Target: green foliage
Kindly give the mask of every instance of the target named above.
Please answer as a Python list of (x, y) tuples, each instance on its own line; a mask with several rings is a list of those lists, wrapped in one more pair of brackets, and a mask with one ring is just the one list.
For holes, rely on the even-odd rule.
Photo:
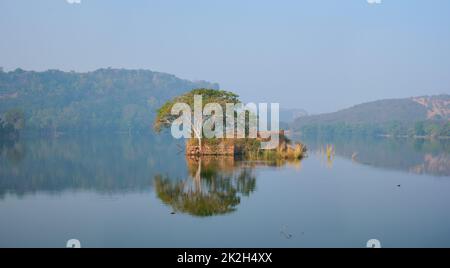
[(154, 123), (154, 129), (158, 132), (163, 128), (169, 126), (179, 115), (172, 115), (171, 110), (174, 104), (179, 103), (185, 103), (190, 106), (191, 110), (194, 111), (194, 95), (202, 95), (202, 108), (209, 103), (217, 103), (221, 105), (224, 112), (225, 112), (225, 103), (240, 103), (239, 98), (237, 94), (228, 91), (212, 89), (202, 88), (198, 88), (184, 94), (177, 96), (166, 102), (157, 110), (157, 114)]
[(425, 121), (420, 121), (413, 123), (405, 123), (394, 121), (383, 124), (373, 125), (375, 124), (362, 124), (354, 125), (341, 123), (331, 124), (319, 124), (305, 125), (300, 128), (300, 133), (305, 136), (311, 137), (315, 136), (332, 138), (333, 137), (371, 136), (378, 136), (382, 135), (397, 136), (407, 136), (412, 137), (416, 136), (423, 137), (421, 136), (436, 137), (450, 137), (450, 122), (446, 121), (441, 121), (427, 120)]
[(415, 135), (413, 134), (417, 135), (422, 136), (426, 134), (424, 124), (424, 122), (422, 121), (418, 122), (416, 122), (414, 127), (414, 131), (410, 134)]
[(17, 108), (16, 108), (9, 110), (2, 115), (0, 117), (0, 138), (13, 138), (17, 137), (20, 130), (23, 129), (25, 122), (24, 115), (23, 111)]
[(450, 136), (450, 122), (448, 121), (425, 121), (424, 123), (423, 121), (424, 134), (427, 136), (435, 137), (442, 136), (446, 136), (446, 137)]
[(0, 72), (0, 113), (4, 113), (12, 108), (19, 107), (25, 112), (26, 129), (43, 131), (88, 131), (92, 130), (121, 131), (139, 131), (149, 129), (154, 118), (157, 108), (167, 100), (192, 89), (200, 87), (217, 88), (219, 85), (201, 81), (195, 82), (180, 79), (172, 75), (144, 70), (102, 69), (87, 73), (65, 72), (54, 70), (42, 72), (25, 71), (18, 69), (11, 72)]
[(24, 128), (25, 122), (25, 118), (24, 114), (22, 110), (17, 108), (15, 108), (10, 110), (9, 110), (5, 113), (3, 117), (6, 124), (8, 124), (12, 125), (15, 130), (20, 130)]

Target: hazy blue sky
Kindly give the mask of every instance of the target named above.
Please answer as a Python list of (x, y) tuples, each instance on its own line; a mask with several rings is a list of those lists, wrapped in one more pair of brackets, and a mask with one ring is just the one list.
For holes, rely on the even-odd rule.
[(331, 111), (362, 102), (383, 98), (404, 97), (427, 94), (450, 93), (450, 0), (384, 0), (379, 4), (370, 4), (365, 0), (321, 0), (299, 1), (225, 0), (221, 1), (173, 0), (150, 1), (138, 0), (81, 0), (81, 4), (70, 4), (65, 0), (0, 0), (0, 65), (9, 70), (19, 67), (30, 70), (60, 69), (65, 70), (87, 71), (102, 67), (141, 68), (171, 73), (183, 78), (195, 80), (207, 80), (220, 83), (221, 87), (239, 93), (245, 101), (281, 102), (281, 107), (302, 107), (312, 113)]

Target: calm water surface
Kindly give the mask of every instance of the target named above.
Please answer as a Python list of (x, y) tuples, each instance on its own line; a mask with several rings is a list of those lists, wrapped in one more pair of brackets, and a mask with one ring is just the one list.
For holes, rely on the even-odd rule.
[(450, 247), (450, 141), (438, 141), (382, 139), (322, 140), (304, 140), (309, 149), (308, 157), (299, 162), (280, 162), (248, 161), (230, 158), (186, 158), (182, 150), (183, 144), (164, 136), (95, 136), (61, 137), (56, 139), (24, 138), (19, 142), (2, 144), (0, 148), (0, 247), (64, 247), (67, 239), (78, 238), (83, 247), (364, 247), (368, 239), (379, 239), (383, 247)]

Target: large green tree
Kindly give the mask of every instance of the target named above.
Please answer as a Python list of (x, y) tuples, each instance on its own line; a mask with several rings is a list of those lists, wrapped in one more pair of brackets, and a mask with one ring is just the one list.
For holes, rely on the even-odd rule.
[[(208, 103), (216, 103), (221, 106), (223, 111), (225, 111), (226, 105), (227, 103), (231, 103), (235, 104), (240, 102), (237, 94), (228, 91), (202, 88), (194, 89), (182, 95), (176, 97), (170, 100), (165, 103), (158, 109), (154, 124), (154, 129), (158, 132), (165, 128), (169, 128), (170, 126), (179, 116), (178, 114), (172, 114), (172, 107), (177, 103), (184, 103), (188, 105), (193, 112), (194, 110), (194, 99), (195, 95), (202, 95), (202, 110)], [(198, 141), (200, 149), (201, 151), (203, 135), (202, 130), (202, 126), (198, 126), (191, 124), (190, 128), (195, 137)]]

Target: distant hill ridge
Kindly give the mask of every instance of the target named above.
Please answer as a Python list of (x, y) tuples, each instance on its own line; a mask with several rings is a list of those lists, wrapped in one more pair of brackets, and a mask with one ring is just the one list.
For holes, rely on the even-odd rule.
[(386, 99), (359, 104), (352, 107), (335, 112), (315, 115), (305, 116), (297, 118), (291, 126), (294, 131), (303, 132), (324, 132), (335, 131), (338, 125), (339, 131), (348, 132), (357, 132), (358, 129), (371, 132), (376, 132), (379, 134), (388, 134), (393, 131), (397, 134), (401, 133), (405, 135), (410, 134), (416, 130), (410, 130), (415, 127), (418, 122), (425, 124), (424, 129), (432, 122), (440, 127), (445, 127), (448, 123), (450, 119), (450, 95), (446, 94), (441, 95), (413, 97), (400, 99)]
[(133, 130), (150, 129), (157, 108), (168, 99), (195, 88), (219, 88), (219, 84), (202, 81), (195, 82), (179, 78), (174, 75), (146, 70), (132, 70), (107, 68), (83, 73), (54, 70), (39, 72), (16, 69), (15, 71), (5, 72), (0, 69), (0, 115), (11, 108), (18, 108), (24, 110), (27, 129), (59, 131), (72, 130)]

